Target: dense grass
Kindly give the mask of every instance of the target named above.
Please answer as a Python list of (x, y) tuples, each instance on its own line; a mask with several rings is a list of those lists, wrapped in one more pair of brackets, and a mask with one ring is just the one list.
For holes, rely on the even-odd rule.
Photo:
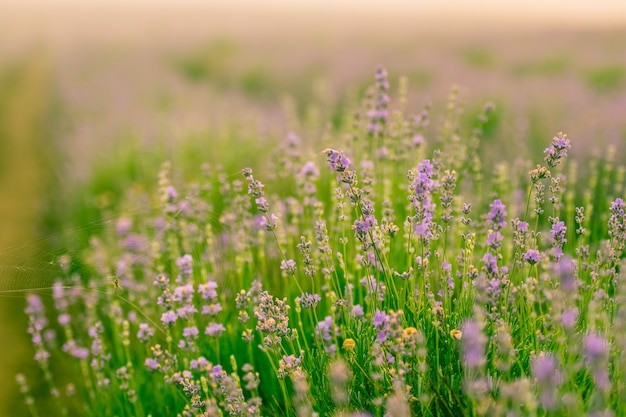
[[(112, 171), (93, 178), (89, 190), (116, 198), (102, 210), (89, 204), (83, 215), (107, 226), (87, 228), (89, 246), (55, 260), (58, 282), (32, 290), (27, 307), (37, 360), (60, 415), (355, 415), (361, 411), (377, 416), (624, 415), (624, 292), (621, 275), (626, 208), (622, 200), (624, 171), (603, 159), (584, 171), (566, 158), (571, 145), (566, 135), (545, 132), (545, 143), (532, 152), (537, 159), (519, 162), (482, 157), (488, 147), (498, 146), (495, 135), (500, 113), (489, 104), (466, 117), (454, 91), (444, 114), (431, 117), (441, 123), (432, 130), (428, 108), (417, 116), (405, 114), (406, 90), (403, 82), (391, 102), (386, 73), (380, 68), (357, 113), (328, 132), (323, 145), (313, 151), (293, 133), (272, 153), (256, 144), (230, 153), (230, 159), (201, 164), (198, 152), (180, 151), (182, 156), (161, 164), (151, 185), (135, 169), (141, 156), (130, 154)], [(51, 415), (40, 408), (28, 388), (30, 381), (19, 380), (32, 415)], [(240, 157), (251, 167), (232, 167)], [(473, 51), (466, 59), (484, 61)]]

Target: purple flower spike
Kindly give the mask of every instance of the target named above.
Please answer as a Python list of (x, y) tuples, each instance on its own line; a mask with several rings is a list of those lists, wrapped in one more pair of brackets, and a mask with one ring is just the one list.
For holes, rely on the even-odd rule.
[(541, 257), (541, 256), (540, 252), (534, 249), (529, 249), (523, 256), (523, 260), (532, 265), (536, 264), (540, 261)]
[(507, 214), (505, 205), (503, 204), (501, 200), (497, 199), (490, 205), (490, 211), (488, 214), (488, 224), (496, 230), (503, 229), (506, 225), (506, 218)]

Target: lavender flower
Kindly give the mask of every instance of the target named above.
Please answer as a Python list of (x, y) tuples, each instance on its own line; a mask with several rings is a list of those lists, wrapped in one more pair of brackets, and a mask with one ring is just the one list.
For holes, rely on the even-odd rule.
[(585, 358), (585, 360), (594, 377), (595, 383), (597, 388), (605, 392), (609, 390), (611, 385), (608, 372), (609, 345), (606, 339), (601, 335), (592, 333), (586, 336), (583, 343)]
[(220, 336), (226, 329), (221, 323), (211, 323), (206, 327), (205, 332), (205, 334), (214, 337)]
[(497, 199), (490, 205), (490, 211), (488, 214), (488, 225), (496, 231), (501, 229), (506, 226), (506, 218), (507, 214), (505, 205), (503, 204), (501, 200)]
[(549, 147), (544, 150), (545, 155), (544, 159), (549, 168), (554, 168), (559, 164), (561, 159), (567, 156), (568, 151), (571, 147), (570, 141), (565, 133), (559, 132), (553, 139), (553, 140)]
[(351, 163), (351, 160), (344, 155), (342, 151), (337, 151), (333, 149), (328, 148), (322, 152), (327, 156), (329, 164), (330, 164), (331, 172), (336, 172), (340, 173), (348, 170)]
[(484, 255), (482, 259), (484, 263), (485, 268), (489, 274), (498, 274), (497, 258), (490, 253), (489, 252)]
[(547, 354), (541, 353), (540, 355), (532, 359), (531, 366), (532, 374), (537, 382), (539, 393), (540, 391), (540, 401), (544, 410), (551, 410), (556, 406), (557, 398), (557, 391), (562, 382), (562, 375), (558, 367), (558, 359), (551, 354)]
[(176, 321), (178, 317), (175, 312), (170, 310), (165, 313), (161, 316), (161, 321), (165, 324), (167, 325), (176, 322)]
[(290, 260), (282, 260), (281, 263), (280, 268), (286, 275), (291, 276), (295, 274), (296, 270), (296, 264), (294, 260), (292, 259), (288, 259)]
[(483, 326), (479, 321), (471, 320), (464, 323), (462, 327), (463, 341), (463, 358), (465, 365), (471, 368), (478, 368), (486, 365), (485, 350), (487, 339), (482, 330)]
[(311, 294), (304, 292), (302, 296), (298, 298), (298, 301), (302, 307), (303, 308), (315, 308), (321, 300), (320, 296), (317, 294)]
[(530, 264), (531, 265), (537, 264), (540, 260), (541, 259), (541, 255), (539, 251), (534, 249), (529, 249), (523, 256), (523, 260)]
[(551, 235), (555, 245), (561, 246), (567, 242), (566, 236), (567, 228), (563, 221), (558, 221), (553, 224), (551, 231)]

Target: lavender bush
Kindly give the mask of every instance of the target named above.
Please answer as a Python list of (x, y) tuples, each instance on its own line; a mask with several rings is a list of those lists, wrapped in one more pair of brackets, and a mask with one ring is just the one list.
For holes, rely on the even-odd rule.
[(64, 273), (50, 289), (33, 289), (27, 298), (28, 327), (43, 380), (56, 407), (43, 411), (23, 374), (16, 377), (32, 415), (237, 416), (275, 415), (392, 416), (490, 416), (625, 415), (626, 290), (621, 282), (626, 234), (626, 203), (622, 199), (624, 170), (606, 166), (600, 171), (589, 169), (588, 183), (581, 187), (575, 163), (566, 161), (572, 145), (567, 135), (559, 132), (545, 148), (543, 160), (485, 165), (481, 159), (481, 131), (493, 107), (487, 105), (469, 133), (460, 128), (461, 107), (453, 91), (438, 137), (428, 137), (429, 108), (412, 117), (405, 114), (406, 84), (401, 81), (398, 101), (391, 101), (387, 73), (381, 68), (348, 130), (330, 134), (327, 148), (312, 154), (294, 133), (273, 156), (270, 170), (245, 168), (233, 176), (218, 165), (202, 167), (202, 176), (190, 182), (176, 181), (170, 163), (161, 164), (156, 195), (128, 192), (127, 205), (148, 201), (159, 202), (155, 213), (120, 211), (115, 228), (94, 236), (79, 262), (67, 255), (58, 260)]

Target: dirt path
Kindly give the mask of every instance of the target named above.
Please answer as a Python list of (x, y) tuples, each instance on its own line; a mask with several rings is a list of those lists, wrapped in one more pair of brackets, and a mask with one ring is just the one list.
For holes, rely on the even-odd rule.
[[(42, 144), (49, 134), (46, 130), (45, 117), (50, 104), (49, 70), (45, 57), (36, 54), (12, 69), (0, 74), (0, 263), (9, 269), (13, 263), (12, 257), (14, 252), (6, 250), (36, 239), (38, 221), (44, 198), (45, 168)], [(14, 381), (16, 373), (28, 371), (32, 352), (26, 333), (26, 319), (21, 313), (24, 308), (24, 299), (0, 296), (0, 416), (10, 416), (23, 415), (26, 411)], [(18, 258), (27, 259), (38, 248), (26, 247), (15, 251)]]

